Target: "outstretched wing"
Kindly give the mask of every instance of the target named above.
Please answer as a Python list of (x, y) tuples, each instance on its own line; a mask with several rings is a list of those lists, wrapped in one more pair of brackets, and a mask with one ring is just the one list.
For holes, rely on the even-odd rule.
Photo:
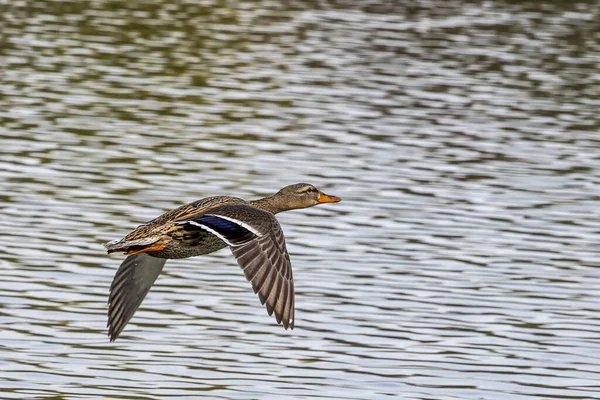
[(120, 266), (115, 276), (111, 285), (108, 303), (108, 322), (107, 326), (109, 331), (110, 341), (115, 341), (143, 300), (165, 265), (166, 259), (157, 258), (141, 253), (126, 258)]
[(275, 314), (277, 323), (282, 323), (285, 329), (294, 328), (294, 287), (291, 264), (286, 247), (284, 235), (278, 222), (273, 214), (244, 204), (221, 206), (211, 210), (205, 214), (190, 220), (179, 222), (187, 230), (195, 230), (200, 229), (210, 232), (228, 244), (239, 265), (243, 270), (247, 280), (251, 282), (254, 292), (258, 294), (261, 303), (265, 304), (269, 315)]

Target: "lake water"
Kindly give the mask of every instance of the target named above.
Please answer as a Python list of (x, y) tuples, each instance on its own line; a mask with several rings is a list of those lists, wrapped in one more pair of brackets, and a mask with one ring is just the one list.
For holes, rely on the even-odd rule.
[[(600, 399), (600, 218), (600, 44), (597, 27), (600, 7), (596, 2), (468, 1), (240, 1), (53, 2), (32, 0), (4, 2), (1, 32), (0, 123), (0, 392), (3, 399), (430, 399)], [(171, 261), (120, 339), (110, 344), (105, 331), (108, 288), (123, 255), (106, 255), (102, 245), (169, 209), (206, 196), (226, 194), (253, 199), (295, 182), (310, 182), (344, 202), (280, 214), (294, 269), (296, 288), (296, 330), (284, 331), (259, 303), (228, 250), (198, 258)]]

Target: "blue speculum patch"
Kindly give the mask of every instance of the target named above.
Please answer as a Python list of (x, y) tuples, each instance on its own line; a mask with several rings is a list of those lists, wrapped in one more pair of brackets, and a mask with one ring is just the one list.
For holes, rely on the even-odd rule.
[(222, 235), (227, 239), (231, 241), (237, 239), (241, 239), (249, 235), (254, 235), (250, 231), (243, 227), (235, 223), (217, 216), (201, 216), (195, 221), (212, 229)]

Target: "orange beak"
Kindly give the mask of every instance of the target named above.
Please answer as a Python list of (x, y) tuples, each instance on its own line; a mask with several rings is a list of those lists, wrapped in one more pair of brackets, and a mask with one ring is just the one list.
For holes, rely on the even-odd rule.
[(336, 203), (341, 201), (342, 199), (338, 197), (334, 196), (327, 195), (321, 192), (319, 192), (319, 198), (318, 196), (317, 202), (318, 204), (327, 203)]

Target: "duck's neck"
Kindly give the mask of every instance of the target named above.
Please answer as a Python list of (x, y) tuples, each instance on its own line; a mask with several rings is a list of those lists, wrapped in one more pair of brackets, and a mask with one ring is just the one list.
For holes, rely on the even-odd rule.
[(271, 196), (260, 199), (249, 201), (249, 204), (254, 207), (276, 214), (280, 212), (289, 210), (295, 208), (288, 205), (281, 197), (276, 194)]

